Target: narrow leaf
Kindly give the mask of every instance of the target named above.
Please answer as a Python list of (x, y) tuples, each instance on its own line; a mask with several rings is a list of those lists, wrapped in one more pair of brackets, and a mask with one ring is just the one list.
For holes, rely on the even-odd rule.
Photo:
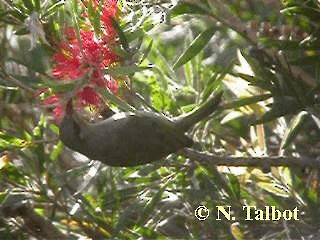
[(263, 95), (254, 96), (243, 98), (239, 100), (229, 103), (222, 105), (222, 106), (218, 108), (222, 110), (228, 109), (232, 109), (241, 107), (252, 104), (268, 99), (273, 95), (269, 94), (261, 94)]
[(26, 8), (31, 12), (32, 12), (34, 8), (33, 4), (31, 0), (23, 0), (23, 3)]
[(317, 108), (308, 107), (307, 110), (310, 114), (311, 114), (312, 118), (316, 124), (319, 129), (320, 129), (320, 111), (318, 110), (317, 109)]
[(123, 67), (111, 68), (107, 69), (106, 72), (107, 73), (113, 76), (130, 75), (135, 73), (136, 72), (142, 71), (145, 70), (150, 69), (153, 67), (145, 66), (147, 67), (130, 66), (121, 66)]
[(207, 14), (207, 15), (209, 14), (208, 11), (207, 11), (195, 4), (190, 4), (192, 3), (183, 2), (185, 3), (180, 3), (176, 5), (176, 6), (171, 9), (170, 13), (169, 13), (171, 18), (173, 18), (180, 15), (187, 14), (199, 14), (203, 15)]
[(149, 44), (148, 45), (148, 46), (145, 50), (143, 55), (140, 61), (141, 62), (143, 62), (147, 57), (149, 53), (150, 52), (153, 45), (153, 40), (151, 40)]
[(302, 111), (290, 121), (289, 125), (285, 132), (284, 137), (282, 140), (280, 149), (285, 149), (290, 145), (297, 135), (307, 117), (308, 113), (304, 111)]
[(128, 51), (130, 50), (128, 42), (126, 37), (120, 26), (117, 21), (113, 18), (110, 18), (111, 22), (117, 33), (119, 37), (120, 42), (124, 49)]
[(5, 132), (0, 132), (0, 149), (1, 151), (7, 149), (21, 148), (25, 147), (28, 143), (23, 139), (7, 135)]
[(318, 54), (316, 54), (316, 55), (304, 57), (295, 59), (296, 60), (289, 61), (290, 64), (301, 66), (313, 65), (318, 66), (320, 61), (320, 55)]
[(100, 36), (101, 30), (101, 24), (100, 13), (99, 15), (96, 11), (93, 19), (93, 23), (94, 31), (97, 36)]
[(15, 35), (23, 35), (31, 33), (30, 32), (28, 27), (23, 27), (21, 28), (16, 31), (15, 30)]
[(60, 91), (66, 92), (74, 90), (79, 84), (79, 82), (77, 81), (59, 82), (50, 81), (45, 79), (44, 80), (45, 86), (52, 88), (54, 92), (62, 92)]
[(155, 193), (153, 197), (146, 206), (145, 209), (136, 225), (138, 227), (145, 225), (146, 221), (147, 221), (151, 214), (157, 206), (161, 200), (162, 198), (162, 196), (166, 189), (169, 182), (166, 183), (166, 184), (157, 191), (157, 193)]
[(59, 1), (53, 4), (49, 7), (48, 8), (45, 13), (44, 12), (43, 18), (45, 18), (53, 14), (57, 11), (59, 7), (65, 4), (65, 2), (66, 1), (62, 0), (60, 1)]
[(173, 69), (174, 68), (175, 69), (181, 66), (190, 60), (200, 52), (206, 45), (212, 37), (214, 34), (217, 28), (215, 26), (210, 28), (209, 28), (204, 31), (197, 36), (196, 38), (190, 45), (187, 49), (178, 59), (174, 65)]
[(37, 12), (41, 11), (40, 10), (40, 6), (41, 8), (40, 4), (40, 0), (34, 0), (34, 3), (35, 7), (34, 7)]
[(289, 15), (295, 15), (295, 14), (299, 15), (303, 15), (313, 20), (314, 21), (319, 21), (320, 19), (320, 13), (318, 9), (307, 7), (293, 6), (282, 10), (281, 13), (283, 13)]
[(269, 38), (261, 38), (260, 37), (259, 42), (263, 43), (266, 47), (272, 47), (277, 49), (286, 50), (296, 50), (301, 49), (301, 46), (299, 41), (287, 40), (267, 39)]
[(255, 76), (247, 75), (249, 74), (238, 73), (237, 75), (243, 79), (250, 83), (250, 85), (257, 86), (255, 87), (260, 87), (262, 89), (266, 90), (270, 90), (272, 88), (272, 84), (268, 81), (264, 81), (264, 80)]
[(63, 144), (60, 140), (53, 148), (53, 149), (50, 155), (50, 159), (54, 161), (58, 158), (62, 150), (64, 145)]
[(207, 85), (203, 92), (202, 97), (203, 100), (205, 100), (210, 96), (212, 92), (220, 86), (227, 73), (230, 72), (230, 71), (234, 65), (234, 61), (232, 61), (221, 73), (217, 72), (215, 72), (209, 80), (206, 85)]
[(109, 89), (103, 88), (97, 88), (97, 89), (101, 95), (105, 96), (109, 101), (124, 111), (135, 111), (135, 109), (127, 103), (125, 102), (121, 99), (113, 94)]

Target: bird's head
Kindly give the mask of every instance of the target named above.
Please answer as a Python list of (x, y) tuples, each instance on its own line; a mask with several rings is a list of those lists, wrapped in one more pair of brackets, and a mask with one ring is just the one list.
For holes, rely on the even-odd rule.
[(73, 109), (72, 100), (69, 100), (66, 106), (65, 114), (63, 119), (60, 125), (60, 138), (64, 143), (67, 146), (73, 149), (78, 150), (82, 148), (82, 144), (81, 133), (82, 132), (84, 127), (85, 127), (85, 123), (83, 121), (79, 121), (79, 118)]

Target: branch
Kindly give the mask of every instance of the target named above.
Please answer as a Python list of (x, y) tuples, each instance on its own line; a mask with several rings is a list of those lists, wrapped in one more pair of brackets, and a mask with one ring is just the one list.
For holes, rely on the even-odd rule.
[(38, 92), (37, 91), (24, 84), (23, 83), (12, 76), (5, 72), (0, 72), (0, 78), (1, 76), (4, 80), (13, 84), (30, 93), (34, 95)]
[(66, 239), (66, 236), (59, 230), (48, 220), (36, 213), (33, 208), (31, 204), (27, 200), (19, 201), (19, 195), (13, 196), (8, 195), (7, 199), (3, 201), (5, 202), (0, 206), (0, 212), (6, 217), (13, 217), (11, 218), (22, 217), (25, 226), (30, 234), (38, 238), (43, 239)]
[(209, 1), (209, 4), (214, 7), (218, 10), (219, 16), (217, 15), (213, 15), (213, 17), (220, 21), (228, 27), (230, 28), (244, 37), (250, 44), (255, 45), (257, 44), (257, 37), (255, 32), (249, 30), (249, 29), (242, 21), (239, 17), (229, 11), (226, 7), (224, 3), (219, 0), (213, 0)]
[(316, 159), (304, 157), (302, 158), (290, 157), (282, 156), (260, 157), (241, 157), (223, 156), (219, 156), (211, 153), (205, 152), (200, 152), (196, 150), (188, 148), (181, 149), (178, 153), (192, 160), (195, 160), (205, 164), (227, 166), (243, 166), (260, 167), (264, 169), (267, 169), (271, 167), (277, 167), (281, 166), (292, 167), (305, 167), (320, 168), (320, 158)]

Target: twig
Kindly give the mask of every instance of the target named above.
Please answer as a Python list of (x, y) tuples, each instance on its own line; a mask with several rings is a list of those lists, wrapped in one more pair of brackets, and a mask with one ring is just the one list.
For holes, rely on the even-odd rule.
[(20, 203), (16, 203), (14, 202), (10, 204), (8, 203), (4, 204), (7, 206), (1, 206), (1, 210), (2, 214), (6, 217), (11, 217), (13, 218), (20, 217), (24, 220), (24, 224), (27, 229), (29, 233), (38, 238), (43, 239), (66, 239), (66, 236), (59, 230), (49, 221), (36, 213), (33, 209), (31, 204), (27, 201), (23, 201)]
[(59, 141), (60, 138), (59, 137), (55, 137), (51, 139), (47, 139), (32, 141), (31, 144), (43, 144), (50, 143), (54, 142)]
[(212, 7), (214, 7), (218, 10), (219, 16), (217, 15), (213, 15), (213, 18), (217, 18), (218, 21), (220, 21), (228, 27), (235, 31), (241, 35), (251, 44), (256, 45), (257, 43), (257, 38), (256, 33), (252, 31), (245, 25), (241, 19), (227, 9), (224, 3), (219, 0), (210, 0), (209, 3)]
[(219, 156), (211, 153), (205, 152), (200, 152), (196, 150), (188, 148), (186, 148), (179, 151), (179, 155), (180, 154), (192, 160), (195, 160), (205, 164), (227, 166), (243, 166), (260, 167), (264, 169), (267, 169), (271, 167), (278, 167), (282, 166), (293, 167), (305, 167), (320, 168), (320, 160), (312, 158), (304, 157), (299, 158), (295, 157), (280, 156), (260, 157), (241, 157), (223, 156)]
[(8, 74), (9, 73), (4, 72), (0, 72), (0, 77), (1, 77), (6, 81), (12, 83), (17, 86), (26, 91), (34, 95), (38, 92), (37, 91), (24, 84), (20, 81)]

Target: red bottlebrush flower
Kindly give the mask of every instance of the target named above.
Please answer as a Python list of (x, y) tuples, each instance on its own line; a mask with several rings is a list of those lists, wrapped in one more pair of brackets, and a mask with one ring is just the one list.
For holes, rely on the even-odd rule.
[(64, 113), (65, 111), (65, 106), (60, 106), (53, 109), (53, 111), (54, 115), (58, 121), (61, 121)]
[(119, 86), (117, 82), (115, 81), (109, 81), (107, 82), (107, 86), (112, 92), (116, 93), (114, 92), (118, 92), (119, 88)]
[[(118, 10), (117, 5), (117, 0), (105, 0), (101, 12), (101, 23), (103, 27), (101, 30), (101, 36), (95, 36), (93, 27), (89, 25), (90, 21), (86, 21), (87, 24), (86, 29), (80, 29), (80, 35), (78, 37), (74, 29), (69, 27), (64, 30), (65, 40), (60, 44), (58, 52), (53, 56), (54, 66), (52, 69), (52, 73), (55, 78), (65, 81), (75, 81), (83, 77), (92, 76), (78, 89), (82, 89), (76, 93), (80, 104), (83, 105), (91, 104), (97, 106), (101, 104), (102, 100), (98, 93), (94, 90), (94, 86), (109, 88), (112, 92), (118, 92), (118, 85), (117, 81), (109, 76), (105, 76), (105, 69), (110, 66), (117, 64), (119, 61), (119, 57), (110, 49), (118, 44), (115, 39), (116, 33), (109, 18), (115, 18)], [(94, 7), (98, 7), (99, 3), (98, 0), (93, 0)], [(60, 110), (56, 109), (54, 114), (61, 114)], [(84, 17), (88, 19), (88, 15), (84, 13)], [(48, 99), (50, 102), (52, 99)]]
[(116, 34), (116, 33), (110, 20), (110, 18), (116, 18), (117, 10), (117, 0), (106, 0), (102, 12), (101, 21), (104, 23), (109, 35), (113, 36), (113, 38)]
[(52, 105), (59, 102), (60, 100), (56, 94), (53, 94), (47, 98), (43, 100), (43, 103), (47, 105)]
[[(61, 103), (61, 101), (57, 95), (55, 94), (53, 94), (43, 100), (41, 103), (42, 104), (46, 106), (51, 105), (51, 106), (56, 105), (54, 104), (60, 104), (52, 109), (54, 116), (58, 122), (62, 119), (65, 107), (65, 106), (58, 103)], [(46, 88), (46, 89), (39, 90), (41, 94), (44, 93), (50, 89)]]
[[(103, 6), (100, 7), (102, 8), (101, 15), (101, 20), (104, 25), (104, 30), (105, 28), (106, 34), (104, 34), (110, 38), (114, 38), (116, 34), (116, 32), (113, 27), (112, 22), (111, 24), (110, 18), (117, 18), (118, 9), (117, 4), (117, 0), (106, 0), (104, 1), (103, 2)], [(101, 5), (101, 1), (97, 0), (92, 0), (93, 6), (95, 9), (96, 10)], [(89, 1), (87, 0), (84, 1), (86, 7), (88, 7), (89, 3)]]
[(93, 31), (89, 30), (80, 30), (80, 39), (81, 43), (79, 43), (77, 39), (73, 39), (68, 42), (63, 42), (60, 47), (61, 47), (60, 51), (53, 56), (53, 59), (56, 63), (53, 69), (53, 76), (56, 78), (67, 80), (78, 78), (84, 75), (90, 70), (95, 73), (95, 77), (99, 77), (97, 73), (101, 72), (101, 76), (102, 75), (106, 67), (119, 61), (119, 57), (115, 53), (110, 50), (108, 45), (104, 41), (96, 39)]
[(86, 86), (87, 87), (84, 87), (82, 91), (78, 92), (77, 95), (82, 102), (81, 103), (85, 105), (90, 104), (97, 106), (101, 103), (101, 99), (99, 95), (97, 94), (95, 90), (90, 87)]

